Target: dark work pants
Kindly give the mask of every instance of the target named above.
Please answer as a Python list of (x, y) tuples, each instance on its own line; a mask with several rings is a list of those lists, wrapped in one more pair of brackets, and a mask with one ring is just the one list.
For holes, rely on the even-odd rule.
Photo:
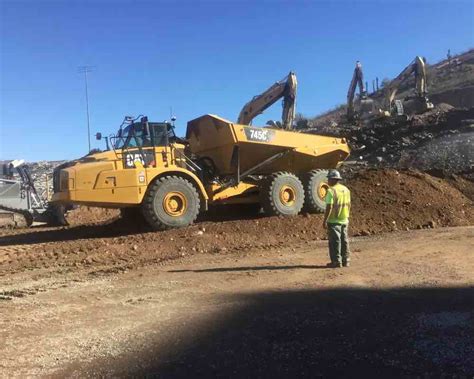
[(328, 223), (328, 230), (329, 250), (330, 258), (332, 263), (345, 263), (350, 261), (350, 254), (348, 238), (348, 225), (340, 224), (332, 224)]

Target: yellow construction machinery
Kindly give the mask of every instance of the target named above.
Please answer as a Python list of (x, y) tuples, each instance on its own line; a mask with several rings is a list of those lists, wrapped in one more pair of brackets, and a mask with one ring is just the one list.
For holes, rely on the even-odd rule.
[[(373, 100), (368, 97), (367, 90), (365, 87), (361, 62), (357, 60), (347, 95), (347, 116), (350, 121), (356, 118), (365, 118), (374, 115), (374, 104)], [(355, 102), (354, 100), (356, 90), (358, 86), (359, 90), (359, 94)]]
[(286, 130), (291, 130), (293, 127), (293, 122), (295, 118), (297, 84), (296, 73), (290, 72), (285, 78), (277, 82), (262, 93), (252, 98), (242, 109), (238, 118), (237, 123), (245, 125), (251, 125), (253, 119), (281, 98), (283, 98), (282, 124), (274, 123), (274, 126), (277, 126)]
[(128, 118), (115, 137), (111, 137), (111, 150), (88, 155), (59, 167), (54, 173), (54, 188), (53, 203), (58, 204), (76, 204), (120, 209), (124, 217), (136, 216), (144, 218), (153, 229), (162, 229), (185, 226), (192, 223), (200, 212), (206, 211), (209, 205), (216, 206), (224, 204), (254, 204), (270, 215), (297, 215), (305, 203), (307, 212), (317, 212), (324, 209), (324, 198), (327, 189), (325, 169), (335, 168), (349, 156), (349, 147), (344, 139), (285, 131), (271, 128), (252, 127), (235, 123), (213, 115), (204, 115), (188, 123), (186, 139), (176, 137), (173, 126), (166, 122), (159, 123), (149, 122), (146, 117), (134, 119)]
[[(427, 97), (427, 83), (426, 62), (424, 58), (417, 55), (414, 60), (384, 89), (385, 95), (384, 111), (390, 115), (397, 115), (399, 116), (414, 113), (422, 113), (434, 107)], [(394, 99), (401, 84), (407, 80), (413, 73), (415, 77), (415, 94), (404, 99), (404, 101)]]

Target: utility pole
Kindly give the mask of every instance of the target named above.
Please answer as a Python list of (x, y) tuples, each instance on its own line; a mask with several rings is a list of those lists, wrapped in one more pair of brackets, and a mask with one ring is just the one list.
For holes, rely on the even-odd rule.
[(89, 109), (88, 88), (88, 76), (87, 74), (93, 71), (93, 66), (81, 66), (78, 68), (78, 72), (84, 74), (85, 87), (86, 105), (87, 124), (88, 144), (88, 152), (92, 151), (91, 150), (90, 128), (90, 120)]

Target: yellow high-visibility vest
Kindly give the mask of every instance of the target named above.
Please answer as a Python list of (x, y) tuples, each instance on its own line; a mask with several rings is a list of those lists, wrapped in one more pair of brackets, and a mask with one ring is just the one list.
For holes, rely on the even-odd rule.
[(325, 200), (326, 204), (332, 206), (331, 212), (328, 218), (328, 223), (347, 224), (349, 220), (351, 198), (349, 189), (345, 186), (339, 183), (329, 188)]

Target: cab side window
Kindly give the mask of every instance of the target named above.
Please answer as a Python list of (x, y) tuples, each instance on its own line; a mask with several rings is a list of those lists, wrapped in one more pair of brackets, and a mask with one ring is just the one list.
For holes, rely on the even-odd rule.
[(166, 124), (150, 124), (150, 130), (153, 141), (154, 146), (164, 146), (168, 145), (168, 141), (167, 126)]
[(130, 135), (126, 144), (126, 148), (148, 147), (152, 146), (152, 142), (150, 136), (146, 134), (145, 128), (140, 125), (137, 124), (133, 130), (133, 134)]

